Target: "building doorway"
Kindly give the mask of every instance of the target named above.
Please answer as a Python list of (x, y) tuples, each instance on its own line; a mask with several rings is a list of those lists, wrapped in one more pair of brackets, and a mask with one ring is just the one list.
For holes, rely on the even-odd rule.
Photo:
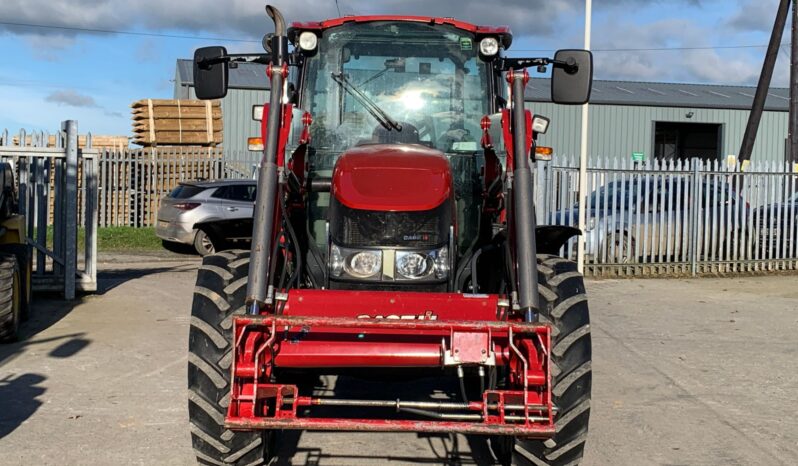
[(654, 122), (654, 152), (655, 158), (662, 161), (681, 160), (689, 160), (693, 158), (697, 158), (707, 161), (719, 160), (721, 158), (722, 124), (668, 122)]

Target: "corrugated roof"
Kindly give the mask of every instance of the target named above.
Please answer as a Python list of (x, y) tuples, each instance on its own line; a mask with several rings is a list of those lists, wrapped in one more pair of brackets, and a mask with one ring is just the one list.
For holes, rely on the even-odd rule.
[[(670, 107), (732, 109), (750, 110), (756, 88), (751, 86), (732, 86), (726, 85), (594, 80), (591, 104)], [(265, 90), (270, 87), (262, 64), (240, 64), (236, 69), (230, 69), (229, 84), (230, 88)], [(550, 102), (550, 78), (532, 78), (526, 88), (526, 100), (536, 102)], [(764, 109), (772, 111), (789, 111), (789, 88), (771, 88)], [(178, 76), (183, 85), (193, 85), (193, 60), (179, 59), (177, 63)]]
[[(756, 87), (747, 86), (645, 82), (618, 81), (594, 80), (590, 104), (674, 107), (732, 109), (751, 110)], [(542, 78), (532, 78), (527, 86), (525, 100), (537, 102), (550, 102), (550, 79)], [(771, 88), (764, 109), (772, 111), (789, 111), (789, 88)]]
[[(236, 89), (245, 89), (264, 90), (269, 88), (269, 83), (265, 72), (265, 68), (263, 64), (239, 63), (237, 68), (230, 68), (228, 87)], [(189, 59), (179, 59), (177, 62), (177, 71), (178, 77), (182, 85), (193, 85), (193, 61)]]

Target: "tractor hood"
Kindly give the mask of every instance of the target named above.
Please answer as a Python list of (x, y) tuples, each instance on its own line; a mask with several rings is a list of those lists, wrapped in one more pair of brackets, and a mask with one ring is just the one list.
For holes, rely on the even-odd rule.
[(340, 202), (349, 208), (376, 211), (426, 211), (437, 207), (451, 195), (452, 179), (449, 164), (442, 152), (419, 145), (375, 144), (357, 147), (347, 151), (337, 160), (332, 181), (332, 195)]

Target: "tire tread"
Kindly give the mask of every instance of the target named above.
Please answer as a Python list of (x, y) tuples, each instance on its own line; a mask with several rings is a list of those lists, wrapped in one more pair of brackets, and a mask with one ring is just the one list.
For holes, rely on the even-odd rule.
[(241, 266), (248, 262), (248, 251), (226, 251), (206, 256), (198, 272), (193, 301), (189, 332), (188, 379), (188, 395), (189, 415), (192, 443), (198, 463), (226, 466), (265, 465), (268, 455), (267, 431), (232, 431), (224, 427), (224, 419), (229, 400), (230, 382), (230, 370), (233, 354), (230, 342), (233, 315), (243, 312), (245, 287), (236, 284), (245, 283), (248, 267)]
[(552, 442), (526, 439), (516, 439), (512, 453), (511, 464), (525, 466), (566, 466), (577, 465), (583, 457), (588, 428), (592, 371), (589, 315), (583, 278), (574, 262), (557, 256), (540, 254), (537, 258), (541, 304), (540, 321), (552, 324), (552, 344), (551, 357), (552, 393), (554, 404), (560, 409), (555, 416), (556, 433)]

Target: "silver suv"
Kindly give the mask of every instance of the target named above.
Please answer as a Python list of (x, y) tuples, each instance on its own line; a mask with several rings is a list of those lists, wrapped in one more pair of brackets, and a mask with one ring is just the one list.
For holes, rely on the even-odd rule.
[(156, 235), (163, 240), (167, 248), (171, 242), (192, 245), (200, 255), (210, 254), (222, 248), (232, 241), (251, 241), (253, 211), (256, 194), (256, 180), (217, 180), (211, 181), (183, 182), (162, 200), (157, 216)]

